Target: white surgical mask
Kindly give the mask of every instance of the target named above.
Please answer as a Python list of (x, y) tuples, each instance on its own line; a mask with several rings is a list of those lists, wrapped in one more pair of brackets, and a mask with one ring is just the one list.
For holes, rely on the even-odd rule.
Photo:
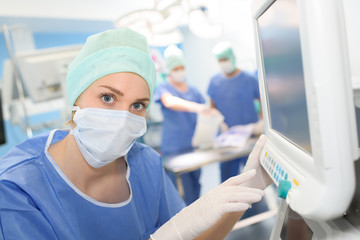
[(136, 139), (145, 134), (146, 130), (146, 121), (144, 117), (135, 115), (127, 111), (103, 109), (99, 108), (87, 108), (81, 109), (78, 107), (72, 107), (76, 111), (73, 119), (77, 126), (71, 129), (70, 133), (75, 139), (81, 152), (88, 164), (95, 168), (99, 168), (104, 166), (123, 156), (125, 156), (133, 145)]
[(175, 82), (180, 83), (184, 81), (186, 74), (185, 70), (178, 70), (176, 71), (172, 71), (171, 74), (172, 78)]
[(231, 61), (229, 60), (225, 60), (227, 61), (223, 61), (219, 62), (220, 67), (222, 72), (225, 74), (230, 74), (234, 72), (235, 68), (235, 67)]

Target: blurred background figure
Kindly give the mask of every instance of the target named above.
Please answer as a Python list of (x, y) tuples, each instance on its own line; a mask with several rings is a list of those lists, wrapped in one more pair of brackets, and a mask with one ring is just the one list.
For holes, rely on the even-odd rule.
[[(179, 154), (193, 150), (192, 143), (192, 139), (196, 123), (196, 113), (209, 111), (210, 108), (206, 105), (203, 97), (197, 89), (186, 82), (186, 72), (183, 55), (182, 51), (178, 47), (171, 45), (166, 49), (164, 53), (169, 73), (167, 82), (160, 84), (157, 88), (154, 97), (154, 101), (160, 103), (163, 116), (163, 122), (162, 137), (160, 149), (163, 156), (170, 156)], [(184, 190), (184, 196), (186, 204), (190, 204), (199, 197), (201, 187), (199, 182), (201, 169), (183, 174), (182, 173), (181, 178)], [(175, 184), (176, 185), (174, 176), (170, 176)]]
[[(212, 77), (209, 84), (207, 92), (210, 98), (211, 107), (217, 109), (224, 117), (224, 122), (227, 126), (222, 128), (221, 130), (239, 125), (244, 125), (252, 123), (260, 123), (258, 112), (261, 117), (261, 110), (259, 105), (260, 97), (258, 81), (254, 74), (241, 70), (236, 65), (236, 57), (230, 42), (220, 42), (213, 48), (213, 52), (218, 62), (221, 71)], [(244, 167), (249, 156), (245, 156), (243, 157), (229, 161), (220, 163), (220, 168), (221, 182), (225, 181), (230, 177), (238, 175)], [(249, 217), (268, 210), (265, 200), (260, 202), (253, 204), (252, 208), (243, 215), (242, 219)], [(262, 127), (255, 126), (254, 132), (257, 128), (262, 129)]]
[[(220, 42), (213, 48), (213, 53), (218, 61), (221, 72), (212, 77), (209, 84), (207, 92), (210, 97), (211, 107), (219, 110), (225, 118), (224, 121), (229, 128), (230, 128), (236, 125), (243, 125), (258, 122), (258, 116), (254, 102), (260, 98), (258, 83), (257, 79), (252, 75), (236, 67), (236, 59), (232, 47), (229, 42)], [(221, 181), (222, 182), (231, 177), (239, 174), (240, 165), (244, 166), (248, 157), (246, 156), (241, 158), (226, 162), (220, 163)]]

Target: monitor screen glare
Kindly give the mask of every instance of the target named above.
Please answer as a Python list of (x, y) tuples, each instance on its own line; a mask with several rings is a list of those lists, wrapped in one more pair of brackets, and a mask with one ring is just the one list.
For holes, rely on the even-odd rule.
[(271, 6), (259, 17), (258, 21), (262, 52), (264, 67), (264, 74), (271, 129), (275, 131), (288, 140), (308, 153), (312, 153), (305, 91), (305, 87), (300, 40), (299, 26), (296, 5), (296, 1), (284, 1), (278, 0)]

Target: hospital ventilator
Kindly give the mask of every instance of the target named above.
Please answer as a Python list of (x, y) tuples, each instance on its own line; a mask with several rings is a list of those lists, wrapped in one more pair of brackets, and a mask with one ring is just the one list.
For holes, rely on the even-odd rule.
[(335, 235), (342, 231), (326, 222), (341, 218), (346, 212), (353, 198), (355, 189), (355, 160), (359, 158), (351, 78), (347, 32), (355, 29), (347, 28), (344, 11), (344, 3), (351, 5), (349, 1), (275, 0), (254, 0), (252, 10), (255, 33), (256, 51), (261, 99), (266, 133), (268, 140), (260, 155), (260, 163), (278, 188), (278, 196), (284, 199), (279, 210), (282, 221), (277, 220), (271, 239), (279, 239), (280, 230), (283, 226), (285, 209), (289, 206), (289, 210), (297, 212), (305, 221), (313, 233), (314, 238), (342, 238), (349, 232)]
[[(357, 140), (354, 129), (356, 129), (347, 54), (343, 47), (345, 42), (342, 16), (338, 16), (341, 12), (341, 1), (326, 1), (326, 8), (322, 7), (317, 8), (312, 1), (280, 1), (262, 1), (263, 5), (259, 8), (254, 10), (259, 77), (265, 126), (265, 132), (269, 139), (261, 155), (261, 163), (280, 190), (282, 196), (286, 198), (291, 207), (303, 216), (319, 219), (330, 219), (341, 216), (346, 210), (353, 195), (355, 186), (354, 165), (354, 160), (358, 158), (357, 147)], [(309, 129), (303, 128), (304, 132), (309, 131), (309, 138), (304, 140), (294, 137), (291, 132), (272, 125), (275, 120), (273, 113), (275, 107), (281, 108), (276, 98), (281, 98), (271, 84), (275, 81), (286, 84), (290, 77), (282, 73), (270, 62), (275, 55), (271, 55), (269, 47), (266, 41), (270, 39), (278, 43), (290, 43), (284, 47), (294, 46), (301, 48), (301, 52), (288, 52), (290, 58), (292, 53), (302, 55), (301, 61), (294, 63), (299, 65), (289, 66), (299, 70), (296, 81), (303, 82), (304, 86), (300, 93), (306, 100), (306, 104), (302, 104), (296, 111), (307, 112), (308, 118), (303, 120), (308, 121)], [(293, 26), (288, 26), (286, 19), (280, 23), (271, 18), (271, 14), (279, 14), (286, 16), (284, 10), (288, 6), (294, 11), (290, 13)], [(275, 31), (272, 37), (266, 31), (271, 27)], [(298, 99), (284, 99), (290, 103)], [(290, 114), (292, 113), (283, 111), (277, 114)], [(330, 51), (333, 57), (327, 56)], [(291, 186), (286, 194), (289, 183)], [(290, 120), (292, 116), (285, 116)]]

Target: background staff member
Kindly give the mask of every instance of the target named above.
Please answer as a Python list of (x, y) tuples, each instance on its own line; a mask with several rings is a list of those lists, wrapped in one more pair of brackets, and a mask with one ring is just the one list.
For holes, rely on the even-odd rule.
[[(250, 74), (236, 67), (236, 59), (231, 45), (227, 42), (221, 42), (214, 47), (213, 52), (220, 66), (221, 72), (212, 77), (209, 84), (207, 92), (211, 99), (211, 107), (218, 109), (224, 117), (224, 121), (228, 127), (232, 127), (236, 125), (242, 125), (258, 122), (258, 115), (255, 106), (254, 101), (260, 98), (259, 88), (257, 79)], [(240, 163), (245, 165), (247, 156), (227, 162), (220, 163), (221, 177), (221, 182), (223, 182), (229, 178), (238, 174)]]
[[(162, 156), (169, 156), (179, 154), (193, 150), (192, 141), (197, 119), (196, 113), (209, 111), (209, 107), (205, 104), (205, 100), (197, 89), (186, 82), (186, 70), (182, 51), (174, 45), (167, 47), (164, 53), (169, 73), (168, 78), (168, 82), (159, 85), (156, 90), (154, 97), (155, 102), (160, 103), (163, 116), (161, 150)], [(200, 197), (201, 186), (199, 180), (200, 179), (201, 169), (182, 174), (181, 179), (184, 190), (184, 198), (187, 206)], [(169, 173), (175, 185), (176, 184), (175, 177)]]

